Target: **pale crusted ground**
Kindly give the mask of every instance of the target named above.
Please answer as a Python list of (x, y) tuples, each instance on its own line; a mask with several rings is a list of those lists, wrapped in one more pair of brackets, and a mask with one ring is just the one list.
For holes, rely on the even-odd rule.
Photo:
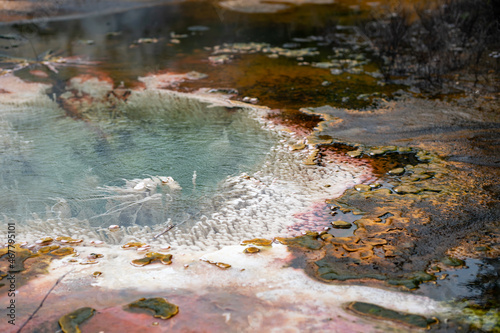
[[(369, 319), (357, 318), (343, 308), (346, 303), (353, 301), (361, 301), (373, 303), (389, 308), (429, 316), (446, 313), (448, 309), (426, 297), (362, 286), (325, 285), (309, 278), (302, 270), (283, 266), (289, 259), (290, 255), (285, 245), (276, 244), (256, 254), (244, 254), (242, 245), (228, 246), (216, 252), (185, 255), (174, 252), (173, 263), (167, 267), (158, 263), (143, 267), (133, 267), (129, 261), (141, 256), (134, 251), (121, 249), (117, 246), (86, 247), (80, 246), (76, 247), (82, 257), (97, 251), (105, 256), (97, 264), (84, 266), (68, 262), (69, 258), (55, 261), (49, 269), (50, 273), (32, 281), (18, 291), (18, 321), (22, 324), (35, 309), (59, 277), (69, 272), (53, 291), (38, 314), (26, 328), (26, 333), (48, 321), (54, 321), (71, 309), (87, 306), (97, 309), (98, 313), (81, 327), (83, 331), (94, 331), (119, 332), (121, 322), (130, 322), (127, 332), (151, 328), (152, 322), (159, 322), (158, 329), (180, 331), (196, 327), (211, 332), (229, 331), (256, 332), (280, 330), (280, 332), (317, 331), (321, 332), (336, 331), (390, 332), (399, 330), (393, 324), (381, 322), (373, 323)], [(139, 298), (149, 296), (164, 297), (180, 307), (180, 314), (166, 321), (155, 319), (148, 315), (131, 314), (122, 310), (123, 306)], [(230, 268), (223, 270), (199, 258), (230, 264)], [(95, 271), (103, 272), (100, 277), (92, 277)], [(209, 307), (204, 297), (211, 299)], [(4, 295), (0, 300), (6, 302)]]
[[(141, 297), (150, 296), (161, 296), (180, 306), (180, 315), (156, 325), (159, 331), (169, 329), (184, 331), (193, 325), (214, 332), (233, 330), (248, 332), (278, 329), (282, 331), (334, 330), (384, 332), (398, 330), (393, 324), (377, 323), (355, 317), (342, 307), (349, 301), (366, 301), (397, 310), (402, 310), (429, 316), (450, 311), (429, 298), (369, 287), (328, 285), (313, 280), (301, 269), (287, 267), (291, 258), (285, 245), (275, 244), (271, 247), (261, 247), (261, 252), (247, 255), (238, 242), (253, 237), (271, 237), (288, 234), (287, 227), (299, 221), (293, 215), (325, 199), (340, 195), (346, 187), (371, 179), (369, 169), (363, 166), (331, 165), (327, 167), (308, 166), (301, 164), (308, 152), (291, 152), (286, 145), (297, 141), (288, 139), (278, 145), (259, 175), (248, 176), (243, 175), (227, 179), (226, 186), (234, 196), (221, 211), (197, 223), (194, 228), (183, 231), (177, 230), (155, 241), (150, 238), (155, 234), (151, 228), (130, 227), (117, 232), (104, 231), (99, 234), (82, 225), (83, 221), (67, 218), (38, 219), (28, 222), (28, 227), (18, 226), (18, 241), (27, 240), (29, 245), (42, 236), (63, 236), (82, 237), (85, 241), (76, 247), (79, 256), (55, 259), (44, 274), (18, 289), (18, 322), (24, 322), (62, 275), (68, 273), (54, 289), (39, 312), (26, 327), (26, 332), (45, 325), (52, 327), (59, 317), (71, 310), (85, 306), (95, 307), (99, 312), (86, 324), (89, 330), (122, 331), (123, 322), (129, 322), (127, 332), (143, 331), (157, 321), (146, 315), (134, 315), (122, 310), (122, 306)], [(45, 85), (25, 83), (12, 76), (6, 76), (1, 79), (6, 86), (21, 88), (4, 93), (10, 97), (1, 100), (3, 112), (21, 111), (31, 107), (58, 107), (44, 95)], [(123, 244), (131, 239), (151, 243), (151, 251), (159, 251), (168, 244), (172, 248), (164, 252), (173, 254), (173, 264), (166, 266), (156, 263), (143, 267), (135, 267), (130, 264), (133, 259), (141, 258), (145, 253), (119, 248)], [(214, 98), (192, 96), (164, 91), (152, 91), (146, 89), (134, 93), (129, 103), (139, 103), (156, 95), (166, 98), (173, 93), (177, 101), (187, 98), (200, 98), (213, 103), (235, 107), (233, 103)], [(106, 87), (108, 83), (89, 80), (71, 80), (71, 88), (90, 95), (92, 88)], [(104, 255), (94, 264), (81, 265), (92, 252)], [(99, 237), (118, 244), (91, 245), (90, 241)], [(206, 260), (232, 265), (224, 271)], [(235, 308), (234, 302), (242, 297), (247, 300)], [(7, 331), (13, 329), (0, 322)], [(209, 297), (209, 308), (203, 297)], [(264, 110), (255, 109), (255, 116)], [(103, 275), (93, 277), (97, 270)]]

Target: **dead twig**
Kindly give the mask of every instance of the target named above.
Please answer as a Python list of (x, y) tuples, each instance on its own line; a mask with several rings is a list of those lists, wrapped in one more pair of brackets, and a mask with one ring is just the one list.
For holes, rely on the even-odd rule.
[(163, 231), (153, 237), (153, 239), (156, 239), (166, 233), (170, 230), (176, 226), (170, 223), (166, 226), (168, 227)]
[(71, 270), (61, 276), (55, 283), (47, 293), (43, 299), (40, 304), (37, 308), (24, 323), (19, 329), (17, 332), (18, 333), (22, 332), (21, 331), (36, 314), (41, 308), (42, 307), (44, 302), (56, 286), (62, 281), (64, 277), (73, 271), (74, 269)]

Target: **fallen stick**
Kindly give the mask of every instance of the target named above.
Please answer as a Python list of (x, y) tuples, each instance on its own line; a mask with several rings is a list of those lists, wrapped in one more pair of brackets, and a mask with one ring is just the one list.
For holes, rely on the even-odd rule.
[(63, 278), (74, 270), (74, 269), (71, 270), (61, 276), (55, 283), (47, 293), (43, 299), (40, 304), (37, 308), (24, 323), (19, 329), (17, 332), (18, 333), (22, 332), (21, 331), (27, 324), (35, 315), (40, 309), (43, 305), (44, 301), (46, 300), (49, 295), (57, 285), (61, 282)]
[(170, 230), (176, 226), (172, 224), (169, 224), (166, 229), (153, 237), (153, 239), (156, 239), (166, 233)]

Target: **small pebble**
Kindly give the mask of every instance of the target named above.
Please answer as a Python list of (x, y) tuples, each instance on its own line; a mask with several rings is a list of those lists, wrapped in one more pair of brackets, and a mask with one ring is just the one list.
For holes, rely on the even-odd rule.
[(256, 247), (249, 247), (245, 249), (244, 252), (245, 253), (255, 253), (260, 252), (260, 249)]
[(393, 169), (388, 172), (388, 174), (393, 175), (402, 175), (405, 171), (405, 169), (403, 168), (395, 168), (397, 169)]
[(347, 229), (352, 227), (352, 224), (348, 222), (339, 220), (340, 221), (333, 221), (332, 224), (334, 228), (336, 228)]

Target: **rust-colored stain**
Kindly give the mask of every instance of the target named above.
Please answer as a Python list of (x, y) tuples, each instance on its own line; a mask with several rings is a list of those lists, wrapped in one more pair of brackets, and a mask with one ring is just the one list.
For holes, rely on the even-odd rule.
[[(418, 288), (420, 283), (436, 280), (434, 266), (460, 266), (461, 261), (455, 258), (464, 256), (467, 248), (468, 256), (475, 253), (482, 256), (498, 253), (495, 237), (485, 237), (482, 242), (471, 242), (477, 230), (477, 220), (463, 219), (464, 211), (474, 207), (473, 199), (467, 195), (475, 186), (471, 179), (465, 180), (460, 171), (450, 171), (448, 164), (436, 156), (423, 151), (412, 151), (415, 160), (400, 158), (395, 161), (391, 154), (400, 154), (391, 148), (385, 151), (381, 148), (372, 148), (364, 147), (364, 151), (371, 164), (381, 158), (384, 162), (378, 166), (383, 184), (369, 184), (347, 190), (342, 196), (334, 200), (327, 200), (327, 204), (335, 210), (360, 214), (360, 218), (352, 222), (356, 227), (351, 237), (338, 237), (326, 232), (316, 233), (310, 232), (303, 236), (285, 239), (277, 238), (281, 243), (288, 245), (297, 258), (295, 263), (304, 268), (311, 276), (324, 281), (380, 281), (389, 285), (400, 286), (410, 289)], [(347, 145), (339, 145), (330, 149), (322, 146), (323, 153), (334, 150), (342, 154), (353, 148)], [(477, 196), (487, 200), (485, 193), (476, 193)], [(404, 169), (390, 172), (396, 166)], [(415, 190), (400, 191), (408, 187)], [(369, 155), (369, 151), (374, 151), (375, 155)]]
[(162, 264), (166, 265), (170, 265), (172, 262), (172, 254), (164, 254), (153, 252), (148, 252), (143, 258), (131, 260), (131, 264), (134, 266), (140, 267), (148, 265), (154, 262), (158, 261)]

